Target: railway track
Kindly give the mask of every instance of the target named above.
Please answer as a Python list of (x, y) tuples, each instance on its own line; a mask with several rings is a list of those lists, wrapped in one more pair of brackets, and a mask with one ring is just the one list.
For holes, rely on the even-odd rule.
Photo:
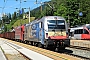
[(70, 41), (71, 45), (71, 46), (66, 49), (69, 49), (73, 51), (71, 54), (76, 56), (79, 57), (83, 58), (87, 60), (90, 60), (90, 41), (88, 40), (72, 40)]
[(72, 50), (74, 52), (69, 55), (73, 55), (87, 60), (90, 60), (90, 48), (77, 46), (73, 46), (71, 45), (68, 49)]
[[(55, 60), (63, 60), (61, 59), (65, 60), (69, 60), (67, 59), (71, 60), (76, 59), (74, 60), (78, 60), (82, 59), (83, 60), (83, 59), (88, 60), (90, 60), (90, 48), (77, 46), (72, 46), (71, 44), (71, 46), (66, 48), (66, 49), (62, 51), (62, 50), (57, 53), (58, 52), (51, 51), (44, 49), (33, 46), (31, 46), (27, 44), (25, 44), (18, 42), (10, 40), (5, 39), (9, 42), (12, 42), (19, 45), (31, 50), (39, 53), (49, 57)], [(25, 55), (22, 56), (26, 57), (28, 59)], [(74, 57), (76, 57), (78, 58), (75, 59)], [(74, 56), (73, 59), (72, 57), (72, 56)], [(78, 59), (79, 58), (81, 59)]]
[(76, 46), (72, 46), (71, 44), (70, 48), (72, 48), (84, 50), (90, 51), (90, 48), (84, 47)]
[(39, 53), (46, 56), (51, 58), (55, 60), (81, 60), (81, 58), (78, 58), (67, 54), (61, 53), (56, 52), (48, 50), (41, 48), (40, 48), (26, 44), (25, 44), (18, 42), (10, 40), (6, 40), (9, 42), (14, 43), (21, 46), (31, 50)]
[(72, 46), (68, 47), (65, 49), (69, 50), (73, 51), (70, 53), (69, 51), (69, 53), (64, 51), (63, 53), (64, 53), (74, 56), (81, 58), (81, 59), (90, 60), (90, 48), (77, 46)]

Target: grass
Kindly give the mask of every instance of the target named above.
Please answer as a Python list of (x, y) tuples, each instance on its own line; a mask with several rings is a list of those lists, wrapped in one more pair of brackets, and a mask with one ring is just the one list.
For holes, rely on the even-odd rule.
[[(13, 20), (9, 23), (11, 24), (5, 24), (6, 27), (7, 25), (7, 31), (11, 31), (12, 29), (10, 28), (14, 27), (21, 26), (21, 24), (25, 24), (29, 23), (29, 19), (17, 19), (19, 20), (15, 19), (17, 20)], [(31, 17), (30, 20), (30, 22), (34, 20), (35, 18), (36, 17)]]
[[(21, 19), (17, 20), (12, 26), (14, 27), (22, 25), (20, 24), (25, 24), (29, 23), (29, 19)], [(34, 17), (32, 17), (31, 16), (30, 21), (32, 21), (36, 18)]]

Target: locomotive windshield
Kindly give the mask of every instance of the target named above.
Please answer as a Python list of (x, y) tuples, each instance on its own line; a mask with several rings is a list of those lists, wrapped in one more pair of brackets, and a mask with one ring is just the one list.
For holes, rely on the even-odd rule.
[(65, 29), (65, 21), (63, 20), (50, 20), (46, 21), (48, 22), (48, 29)]

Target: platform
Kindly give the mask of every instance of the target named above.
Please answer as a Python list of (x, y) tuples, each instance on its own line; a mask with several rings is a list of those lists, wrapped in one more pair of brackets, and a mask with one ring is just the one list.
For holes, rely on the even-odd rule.
[[(15, 53), (15, 55), (18, 55), (18, 52), (17, 51), (18, 51), (30, 59), (32, 60), (53, 60), (53, 59), (46, 56), (38, 53), (31, 50), (30, 50), (23, 47), (10, 42), (7, 42), (7, 40), (0, 39), (1, 46), (4, 52), (5, 51), (5, 53), (7, 53), (8, 54), (9, 53), (9, 54), (14, 54)], [(0, 60), (4, 60), (3, 58), (2, 59), (0, 58)], [(13, 50), (16, 49), (17, 51)], [(13, 47), (12, 49), (11, 47)], [(11, 47), (8, 46), (11, 46)], [(1, 55), (4, 56), (4, 55)], [(13, 49), (13, 48), (15, 48)]]
[(0, 60), (7, 60), (5, 56), (2, 48), (1, 45), (3, 45), (3, 43), (0, 38)]
[(85, 47), (90, 48), (90, 41), (88, 40), (70, 40), (70, 45), (75, 46)]

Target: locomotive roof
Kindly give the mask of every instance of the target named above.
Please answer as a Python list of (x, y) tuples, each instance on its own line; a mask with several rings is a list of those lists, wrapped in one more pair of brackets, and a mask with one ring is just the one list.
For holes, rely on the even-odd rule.
[(52, 20), (56, 18), (60, 20), (61, 18), (61, 20), (65, 20), (63, 17), (59, 16), (45, 16), (39, 19), (34, 20), (28, 24), (26, 24), (26, 26), (31, 25), (40, 21), (43, 19), (52, 19)]
[(42, 17), (47, 19), (51, 18), (49, 19), (56, 19), (54, 18), (66, 20), (62, 17), (60, 16), (44, 16), (46, 17)]

